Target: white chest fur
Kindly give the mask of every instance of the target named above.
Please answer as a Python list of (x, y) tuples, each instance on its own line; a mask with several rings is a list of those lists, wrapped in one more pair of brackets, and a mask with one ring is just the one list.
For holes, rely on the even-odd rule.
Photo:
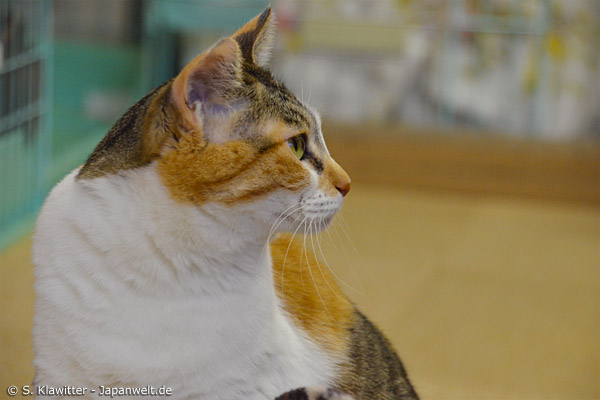
[(153, 165), (126, 174), (81, 182), (75, 180), (76, 171), (69, 175), (52, 191), (39, 218), (34, 243), (37, 300), (34, 327), (35, 364), (37, 369), (36, 385), (75, 385), (96, 388), (100, 386), (167, 386), (173, 389), (172, 399), (271, 399), (284, 392), (300, 386), (331, 384), (335, 376), (335, 362), (290, 321), (281, 309), (273, 287), (270, 256), (264, 245), (268, 232), (260, 231), (241, 215), (233, 215), (221, 206), (192, 207), (180, 205), (171, 200), (155, 174)]

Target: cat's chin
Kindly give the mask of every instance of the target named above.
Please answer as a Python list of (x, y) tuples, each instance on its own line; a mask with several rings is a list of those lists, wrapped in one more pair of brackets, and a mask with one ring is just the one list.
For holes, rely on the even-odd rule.
[(328, 228), (331, 223), (332, 222), (335, 215), (335, 214), (321, 218), (319, 218), (319, 222), (317, 225), (318, 231), (316, 232), (320, 232)]
[(314, 234), (319, 233), (327, 229), (333, 220), (335, 214), (330, 215), (315, 217), (302, 216), (302, 218), (290, 218), (280, 227), (279, 231), (301, 234)]

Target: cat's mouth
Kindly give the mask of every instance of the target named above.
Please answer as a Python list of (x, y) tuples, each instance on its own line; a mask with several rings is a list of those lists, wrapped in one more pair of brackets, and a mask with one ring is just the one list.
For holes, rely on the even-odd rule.
[(289, 213), (284, 216), (280, 214), (272, 228), (272, 232), (279, 231), (286, 231), (292, 233), (309, 234), (318, 233), (328, 228), (332, 221), (337, 211), (329, 210), (326, 212), (320, 213), (310, 212), (306, 213), (303, 209), (299, 209), (295, 212)]
[(334, 217), (340, 209), (344, 200), (341, 195), (337, 197), (329, 197), (317, 192), (314, 196), (301, 196), (300, 201), (294, 205), (289, 206), (286, 210), (273, 215), (275, 219), (270, 233), (279, 232), (285, 232), (307, 234), (318, 233), (328, 228)]
[(296, 221), (296, 225), (294, 229), (297, 229), (299, 233), (308, 234), (313, 234), (318, 233), (327, 229), (333, 220), (335, 213), (330, 215), (308, 217), (310, 216), (304, 216), (301, 221)]
[(309, 234), (319, 232), (325, 230), (332, 222), (340, 207), (329, 204), (329, 205), (320, 207), (316, 209), (309, 207), (301, 209), (304, 218), (305, 232)]
[(316, 196), (305, 199), (301, 202), (301, 210), (303, 215), (309, 220), (309, 224), (319, 231), (325, 229), (331, 222), (336, 213), (340, 210), (343, 200), (342, 195), (331, 198), (320, 193)]
[(318, 231), (321, 231), (327, 228), (329, 228), (328, 227), (332, 221), (335, 215), (334, 213), (333, 215), (327, 216), (319, 219), (318, 222)]

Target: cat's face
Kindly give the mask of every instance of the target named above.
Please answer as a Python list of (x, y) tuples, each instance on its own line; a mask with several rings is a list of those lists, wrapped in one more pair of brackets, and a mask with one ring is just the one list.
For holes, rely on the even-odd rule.
[[(253, 214), (256, 220), (269, 226), (277, 222), (276, 230), (294, 230), (312, 221), (316, 230), (325, 227), (341, 206), (343, 198), (350, 188), (350, 179), (343, 169), (330, 157), (323, 139), (318, 115), (299, 100), (262, 67), (267, 58), (271, 13), (269, 9), (243, 27), (230, 38), (223, 39), (191, 62), (172, 83), (170, 94), (176, 110), (177, 128), (162, 150), (157, 167), (162, 180), (176, 200), (199, 205), (208, 202), (225, 204), (233, 209)], [(155, 125), (162, 122), (155, 117)]]

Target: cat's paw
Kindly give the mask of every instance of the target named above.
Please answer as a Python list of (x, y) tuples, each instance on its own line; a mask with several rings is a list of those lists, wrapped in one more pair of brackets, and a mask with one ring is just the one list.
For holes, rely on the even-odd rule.
[(300, 388), (283, 394), (274, 400), (355, 400), (352, 396), (346, 394), (335, 389), (329, 388), (322, 386), (312, 386), (310, 387)]

